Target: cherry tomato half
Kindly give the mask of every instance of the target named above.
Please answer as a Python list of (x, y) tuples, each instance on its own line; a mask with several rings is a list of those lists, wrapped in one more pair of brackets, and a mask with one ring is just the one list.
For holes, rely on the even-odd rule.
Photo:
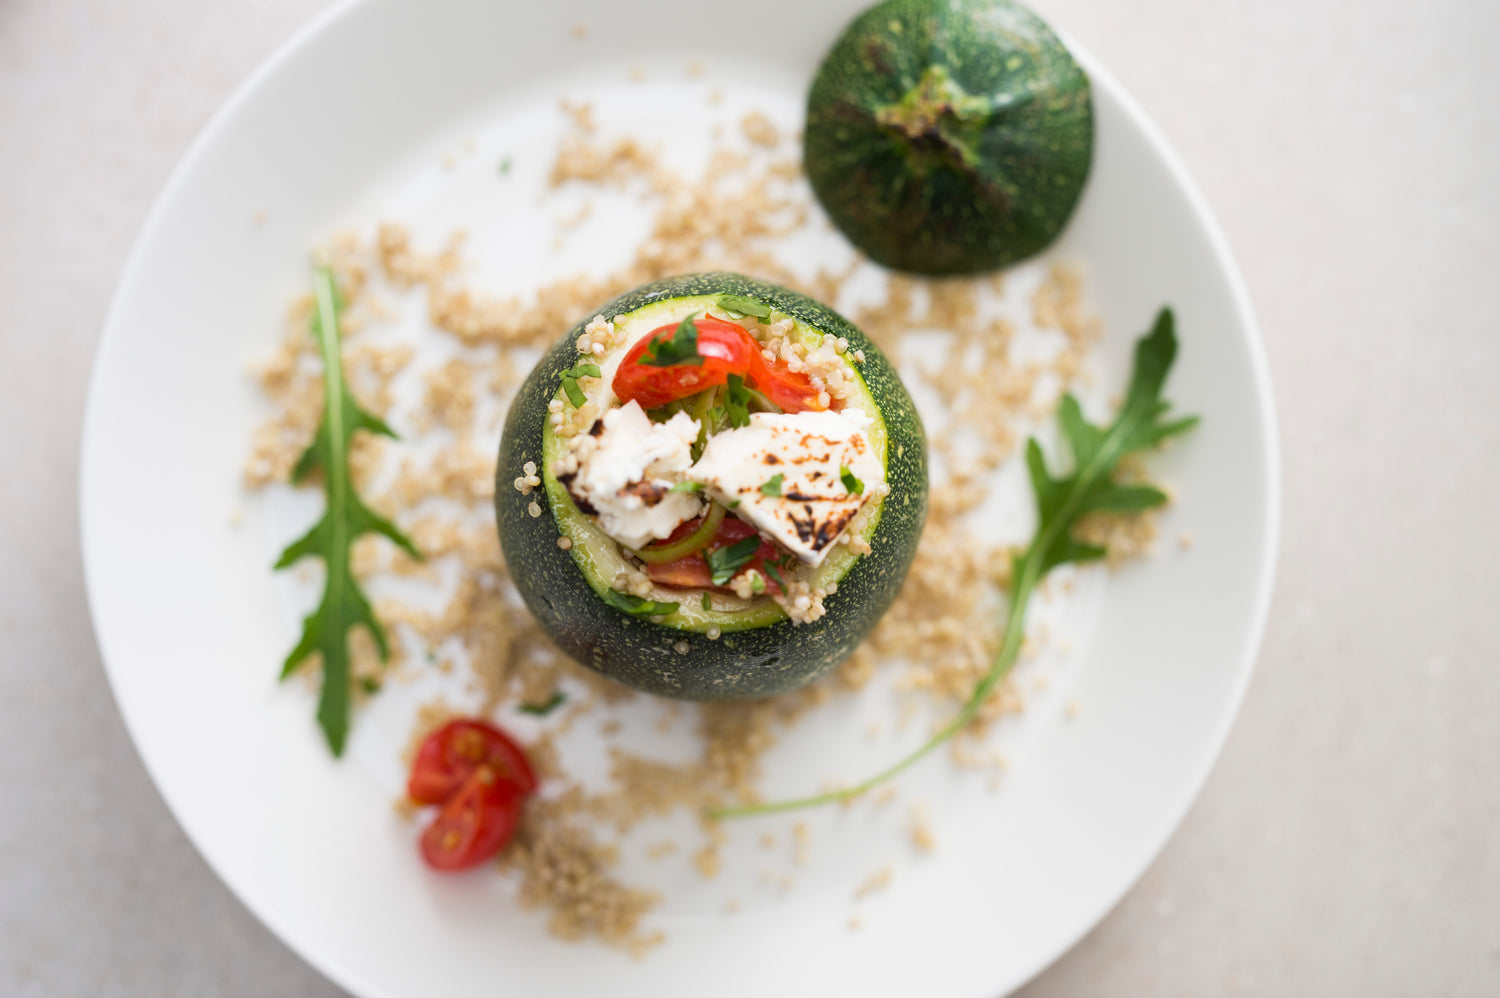
[[(710, 568), (704, 558), (705, 553), (733, 544), (757, 533), (754, 527), (732, 515), (725, 517), (717, 535), (705, 550), (665, 564), (648, 564), (644, 567), (652, 581), (665, 585), (689, 588), (714, 588), (728, 591), (729, 586), (713, 586)], [(771, 542), (764, 540), (751, 559), (736, 575), (752, 569), (758, 570), (766, 582), (768, 593), (777, 593), (781, 590), (765, 567), (765, 561), (779, 558), (779, 552)], [(702, 520), (694, 520), (679, 527), (678, 531), (684, 536), (697, 526)], [(677, 537), (675, 533), (663, 543), (670, 543)]]
[(791, 372), (782, 361), (770, 362), (757, 350), (752, 361), (752, 367), (747, 380), (784, 411), (790, 413), (827, 408), (816, 401), (820, 391), (814, 387), (808, 375), (802, 372)]
[(415, 801), (426, 804), (442, 804), (462, 788), (480, 766), (486, 766), (498, 784), (511, 787), (519, 797), (536, 790), (537, 780), (522, 749), (498, 728), (482, 721), (460, 719), (451, 721), (428, 736), (419, 748), (408, 783), (408, 795)]
[(704, 363), (700, 365), (684, 364), (662, 367), (641, 363), (651, 342), (672, 340), (678, 323), (663, 325), (636, 343), (621, 363), (612, 384), (615, 394), (624, 401), (636, 401), (647, 410), (696, 394), (706, 388), (725, 384), (730, 373), (745, 375), (759, 353), (753, 338), (739, 325), (710, 317), (693, 320), (698, 333), (697, 350)]
[(681, 364), (663, 367), (640, 363), (652, 341), (671, 341), (679, 324), (665, 324), (641, 339), (624, 357), (612, 382), (613, 392), (624, 402), (635, 400), (645, 409), (652, 409), (726, 383), (730, 374), (738, 374), (787, 412), (795, 412), (818, 408), (817, 393), (806, 374), (790, 372), (781, 361), (766, 361), (758, 344), (741, 325), (708, 316), (693, 320), (698, 333), (697, 346), (702, 365)]
[(471, 773), (457, 792), (445, 803), (437, 817), (421, 835), (420, 846), (424, 860), (432, 868), (445, 871), (463, 870), (479, 865), (497, 854), (512, 837), (519, 822), (524, 795), (512, 784), (504, 781), (487, 765), (481, 764)]

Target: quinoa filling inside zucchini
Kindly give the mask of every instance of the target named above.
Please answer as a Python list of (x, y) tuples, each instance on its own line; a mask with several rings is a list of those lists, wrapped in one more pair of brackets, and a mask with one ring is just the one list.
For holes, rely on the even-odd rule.
[[(622, 404), (612, 388), (625, 356), (654, 331), (690, 318), (724, 320), (740, 326), (762, 341), (774, 323), (786, 341), (814, 352), (825, 342), (825, 334), (800, 320), (752, 302), (731, 302), (753, 309), (750, 313), (727, 309), (716, 294), (661, 300), (605, 322), (597, 319), (579, 341), (579, 365), (564, 374), (550, 404), (551, 416), (544, 425), (541, 475), (551, 511), (572, 558), (591, 587), (605, 602), (674, 629), (702, 633), (725, 633), (769, 626), (800, 612), (791, 593), (774, 598), (762, 575), (757, 589), (750, 589), (752, 571), (737, 572), (739, 595), (717, 586), (678, 586), (645, 579), (649, 564), (633, 549), (610, 537), (595, 516), (581, 507), (556, 468), (567, 465), (570, 438), (597, 427), (596, 420)], [(883, 471), (879, 482), (871, 482), (867, 499), (815, 568), (791, 556), (768, 564), (777, 588), (831, 591), (855, 564), (880, 526), (889, 439), (884, 419), (860, 374), (856, 358), (844, 357), (839, 397), (828, 398), (828, 408), (838, 413), (857, 409), (869, 449)], [(707, 437), (730, 428), (724, 399), (729, 390), (738, 390), (741, 404), (753, 412), (780, 411), (770, 398), (731, 382), (646, 411), (659, 424), (681, 411), (698, 420), (704, 431), (692, 448), (695, 461), (702, 454)], [(680, 557), (714, 555), (704, 547), (714, 534), (705, 521), (694, 534), (669, 544), (656, 540), (644, 550)], [(704, 507), (704, 520), (735, 515), (717, 503)], [(656, 341), (646, 346), (665, 355), (681, 344)], [(851, 493), (866, 487), (858, 478), (848, 473), (843, 481)], [(779, 487), (779, 478), (768, 477), (765, 489)]]

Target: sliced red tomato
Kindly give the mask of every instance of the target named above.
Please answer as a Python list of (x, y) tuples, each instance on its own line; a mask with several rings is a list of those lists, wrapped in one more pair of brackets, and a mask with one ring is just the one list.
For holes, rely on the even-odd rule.
[(501, 785), (510, 787), (520, 797), (537, 789), (537, 780), (522, 749), (501, 730), (483, 721), (462, 719), (451, 721), (428, 736), (419, 748), (408, 783), (408, 794), (415, 801), (426, 804), (442, 804), (462, 788), (480, 766), (487, 767), (492, 777)]
[(746, 380), (783, 410), (790, 413), (828, 408), (818, 403), (819, 390), (814, 387), (808, 375), (802, 372), (792, 372), (781, 362), (769, 363), (757, 349), (752, 362), (752, 368)]
[[(729, 591), (729, 586), (713, 586), (711, 571), (703, 556), (708, 552), (733, 544), (757, 533), (754, 527), (734, 516), (725, 517), (718, 533), (708, 547), (702, 551), (675, 561), (657, 565), (648, 564), (644, 567), (651, 580), (664, 585), (688, 588), (711, 588)], [(760, 546), (750, 560), (736, 575), (751, 569), (759, 571), (767, 584), (767, 593), (780, 593), (780, 588), (765, 567), (766, 561), (779, 559), (781, 553), (772, 543), (763, 539)], [(690, 532), (702, 521), (696, 519), (680, 526), (665, 543), (669, 543)]]
[(739, 325), (710, 317), (693, 320), (698, 333), (697, 349), (704, 362), (700, 365), (683, 364), (661, 367), (641, 363), (650, 343), (657, 341), (665, 342), (672, 339), (678, 326), (676, 322), (661, 326), (642, 339), (629, 351), (619, 367), (612, 384), (615, 394), (624, 401), (636, 401), (647, 410), (696, 394), (707, 388), (725, 384), (730, 373), (744, 376), (759, 353), (753, 338)]
[(700, 365), (681, 364), (664, 367), (641, 363), (651, 342), (671, 341), (679, 324), (665, 324), (641, 339), (624, 357), (612, 383), (613, 392), (623, 401), (636, 401), (647, 410), (694, 395), (705, 389), (726, 384), (730, 374), (738, 374), (788, 413), (827, 407), (817, 405), (818, 393), (806, 374), (789, 372), (783, 362), (766, 361), (757, 342), (741, 325), (708, 316), (693, 320), (698, 333), (697, 350), (703, 361)]
[(449, 798), (432, 824), (423, 832), (420, 842), (421, 853), (427, 864), (436, 870), (453, 871), (471, 868), (495, 856), (511, 839), (519, 822), (524, 794), (518, 791), (515, 785), (502, 779), (489, 765), (480, 764), (467, 778), (457, 792)]

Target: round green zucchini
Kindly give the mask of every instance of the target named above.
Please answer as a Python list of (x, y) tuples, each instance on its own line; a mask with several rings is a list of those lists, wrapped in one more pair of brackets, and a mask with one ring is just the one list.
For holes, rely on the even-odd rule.
[(1093, 120), (1089, 79), (1048, 26), (1029, 10), (1009, 0), (886, 0), (857, 17), (824, 59), (809, 93), (804, 145), (804, 169), (819, 200), (842, 233), (874, 261), (896, 269), (935, 275), (965, 274), (998, 268), (1039, 252), (1060, 233), (1080, 197), (1092, 160)]
[[(780, 607), (765, 598), (747, 606), (716, 597), (713, 609), (704, 609), (697, 594), (657, 621), (616, 608), (604, 600), (623, 561), (618, 549), (578, 507), (549, 467), (565, 446), (552, 432), (547, 405), (560, 394), (559, 376), (581, 360), (576, 345), (588, 319), (566, 333), (536, 365), (510, 406), (501, 441), (496, 476), (495, 505), (501, 547), (513, 581), (527, 606), (557, 645), (580, 663), (632, 687), (662, 696), (701, 701), (759, 698), (792, 690), (818, 677), (847, 657), (895, 599), (915, 553), (928, 506), (926, 438), (914, 405), (888, 359), (855, 326), (822, 303), (782, 287), (737, 274), (720, 272), (680, 276), (645, 285), (602, 306), (597, 313), (633, 328), (653, 327), (713, 308), (724, 294), (752, 300), (797, 323), (791, 335), (807, 339), (823, 333), (848, 338), (849, 352), (864, 351), (851, 400), (876, 417), (867, 434), (873, 450), (884, 457), (889, 495), (872, 498), (865, 534), (872, 551), (861, 557), (848, 545), (836, 545), (811, 580), (816, 587), (838, 586), (824, 599), (825, 615), (810, 623), (794, 624)], [(545, 488), (523, 495), (512, 485), (527, 461), (536, 463)], [(670, 590), (661, 589), (652, 599), (673, 600)], [(533, 501), (543, 508), (540, 516), (531, 515)], [(572, 541), (566, 550), (558, 545), (563, 535)]]

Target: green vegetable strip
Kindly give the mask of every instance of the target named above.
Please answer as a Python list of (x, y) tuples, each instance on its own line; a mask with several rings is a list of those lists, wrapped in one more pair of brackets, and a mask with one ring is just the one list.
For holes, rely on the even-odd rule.
[(713, 502), (702, 524), (690, 534), (678, 541), (665, 545), (647, 547), (631, 552), (647, 564), (666, 564), (694, 554), (708, 546), (716, 536), (726, 514), (725, 508), (717, 502)]
[(771, 309), (762, 303), (742, 296), (722, 295), (716, 303), (723, 309), (743, 315), (750, 315), (765, 319), (771, 316)]
[(341, 755), (348, 735), (350, 685), (347, 632), (358, 624), (367, 627), (383, 662), (388, 656), (387, 637), (350, 568), (350, 547), (364, 533), (382, 534), (419, 561), (422, 557), (410, 541), (392, 522), (376, 515), (361, 502), (352, 485), (347, 458), (353, 435), (358, 429), (396, 437), (384, 422), (361, 408), (347, 390), (342, 370), (339, 324), (340, 305), (330, 269), (320, 266), (314, 273), (316, 308), (311, 325), (318, 342), (324, 367), (324, 413), (314, 439), (292, 470), (293, 483), (302, 483), (313, 471), (322, 470), (327, 505), (323, 517), (304, 535), (285, 549), (273, 567), (283, 570), (308, 555), (322, 558), (327, 566), (324, 593), (318, 609), (304, 619), (302, 636), (283, 664), (283, 680), (315, 652), (322, 657), (323, 679), (317, 716), (333, 755)]
[(853, 799), (902, 772), (969, 725), (988, 696), (1013, 668), (1023, 641), (1025, 615), (1031, 596), (1046, 573), (1060, 564), (1101, 559), (1106, 550), (1074, 540), (1071, 532), (1081, 517), (1095, 511), (1137, 512), (1166, 502), (1166, 494), (1148, 486), (1121, 486), (1110, 479), (1122, 457), (1153, 446), (1196, 425), (1196, 416), (1160, 423), (1169, 406), (1159, 395), (1176, 353), (1173, 315), (1169, 309), (1161, 310), (1150, 333), (1137, 341), (1130, 385), (1125, 404), (1114, 423), (1104, 430), (1084, 422), (1076, 400), (1066, 395), (1059, 409), (1059, 420), (1073, 450), (1075, 469), (1067, 478), (1052, 478), (1036, 440), (1028, 441), (1027, 462), (1039, 515), (1038, 528), (1025, 552), (1013, 557), (1011, 600), (1001, 646), (992, 665), (954, 717), (920, 748), (858, 784), (835, 791), (781, 802), (709, 809), (710, 817), (724, 818), (775, 813)]
[(700, 424), (699, 434), (690, 451), (691, 459), (696, 462), (701, 456), (708, 438), (713, 432), (710, 426), (711, 421), (710, 417), (719, 393), (719, 385), (702, 390), (695, 396), (691, 412), (692, 418)]

